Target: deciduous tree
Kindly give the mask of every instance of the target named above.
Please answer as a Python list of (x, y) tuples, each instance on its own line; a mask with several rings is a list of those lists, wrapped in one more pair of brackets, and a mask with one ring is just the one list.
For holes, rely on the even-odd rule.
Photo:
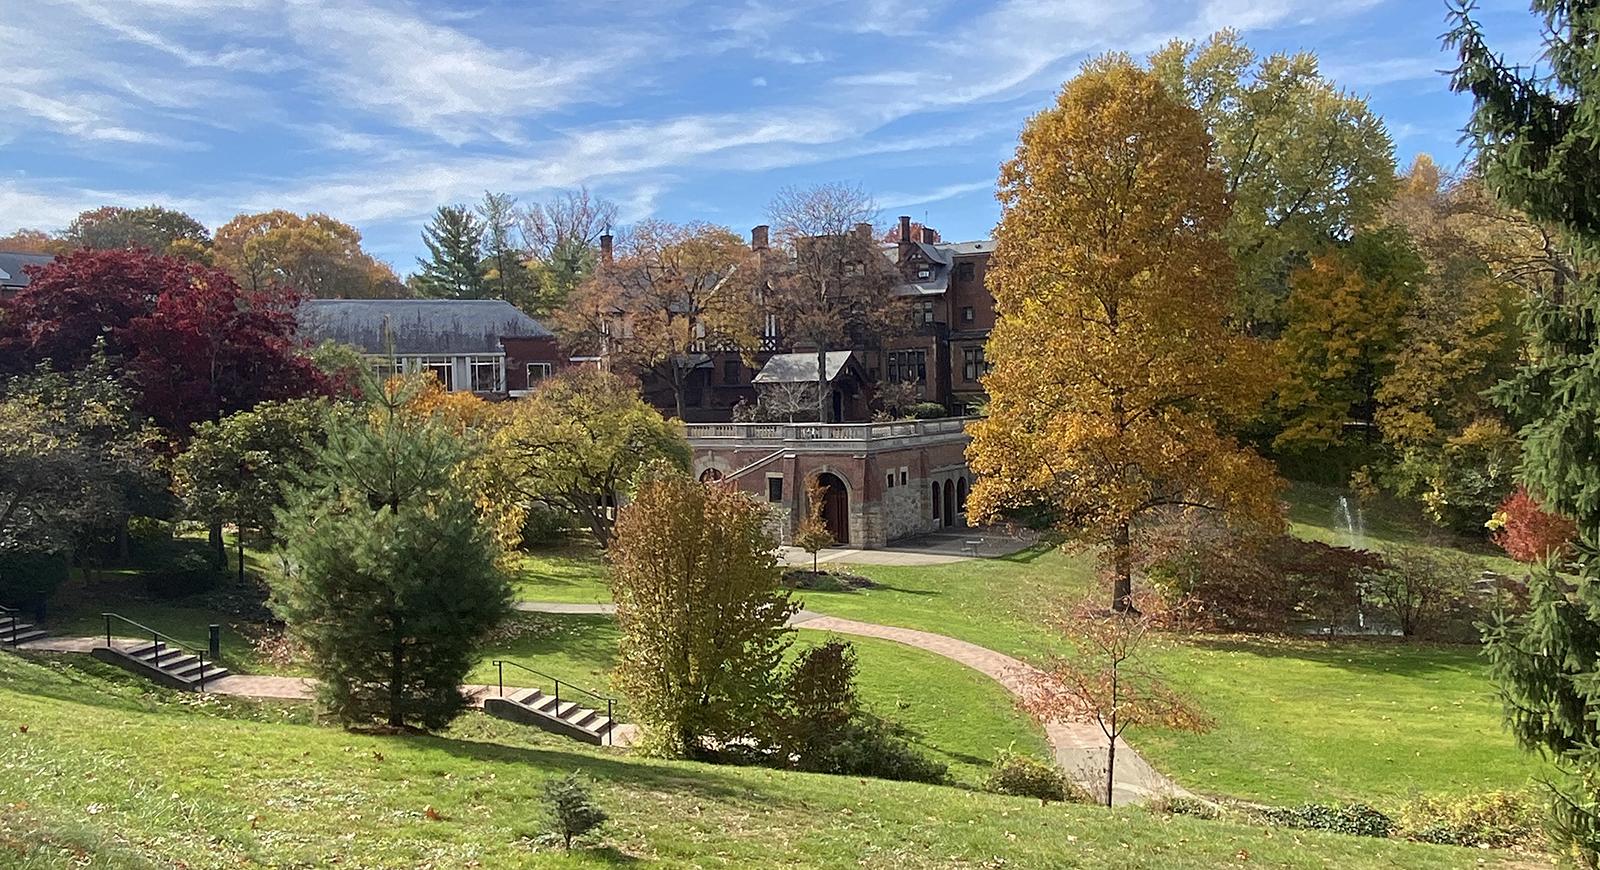
[(20, 228), (0, 238), (0, 251), (56, 255), (66, 251), (69, 247), (64, 241), (42, 230), (30, 228)]
[(1063, 609), (1054, 619), (1054, 625), (1074, 651), (1071, 657), (1057, 657), (1035, 675), (1023, 704), (1040, 722), (1091, 720), (1106, 738), (1105, 805), (1111, 806), (1114, 798), (1116, 753), (1121, 736), (1131, 726), (1150, 725), (1197, 732), (1208, 727), (1208, 720), (1160, 677), (1142, 656), (1153, 628), (1150, 607), (1106, 611), (1086, 601)]
[(1234, 30), (1222, 30), (1202, 43), (1174, 41), (1150, 57), (1151, 70), (1181, 99), (1199, 111), (1215, 143), (1214, 157), (1233, 208), (1224, 232), (1238, 265), (1238, 293), (1233, 311), (1257, 334), (1274, 335), (1283, 325), (1282, 307), (1288, 291), (1285, 278), (1297, 260), (1351, 234), (1369, 222), (1391, 193), (1394, 171), (1393, 143), (1380, 117), (1371, 111), (1365, 100), (1338, 88), (1321, 74), (1316, 56), (1308, 52), (1258, 57)]
[(1123, 608), (1129, 600), (1139, 520), (1165, 505), (1194, 505), (1217, 509), (1271, 527), (1281, 522), (1272, 466), (1224, 434), (1223, 424), (1257, 409), (1268, 388), (1266, 355), (1260, 345), (1225, 326), (1232, 272), (1220, 232), (1227, 218), (1221, 173), (1210, 163), (1207, 135), (1198, 115), (1127, 59), (1113, 56), (1092, 62), (1064, 88), (1056, 105), (1030, 120), (1014, 158), (1002, 167), (999, 196), (1004, 208), (990, 277), (1000, 317), (988, 343), (990, 416), (972, 425), (968, 461), (979, 477), (968, 506), (976, 522), (1046, 505), (1074, 541), (1106, 549), (1114, 582), (1112, 601)]
[(195, 261), (209, 261), (210, 235), (204, 225), (185, 213), (153, 204), (145, 207), (133, 208), (105, 206), (80, 213), (62, 234), (62, 239), (69, 248), (86, 248), (94, 250), (113, 250), (141, 248), (156, 254), (172, 255)]
[(616, 507), (629, 493), (638, 470), (653, 460), (663, 460), (678, 468), (688, 468), (691, 453), (681, 430), (643, 402), (633, 388), (616, 376), (591, 369), (576, 369), (545, 380), (527, 397), (513, 404), (503, 427), (493, 437), (493, 453), (503, 469), (503, 478), (513, 484), (526, 501), (568, 514), (589, 530), (600, 547), (612, 542)]
[(621, 637), (615, 681), (645, 728), (652, 749), (665, 754), (691, 756), (753, 738), (775, 700), (779, 671), (793, 632), (785, 624), (798, 607), (781, 588), (767, 509), (736, 488), (698, 483), (676, 469), (658, 467), (649, 472), (618, 519), (616, 543), (609, 555)]
[(583, 316), (595, 311), (603, 312), (614, 325), (607, 344), (612, 369), (652, 374), (671, 386), (679, 420), (685, 417), (684, 396), (691, 374), (706, 362), (706, 351), (753, 352), (759, 339), (760, 319), (756, 305), (757, 269), (741, 239), (725, 228), (700, 223), (679, 225), (648, 220), (632, 228), (626, 247), (612, 263), (603, 264), (578, 290), (571, 310)]
[(874, 348), (910, 327), (910, 309), (892, 294), (901, 279), (892, 262), (882, 254), (870, 224), (877, 211), (872, 200), (861, 187), (835, 182), (807, 188), (784, 188), (768, 206), (778, 250), (763, 258), (766, 291), (760, 303), (777, 316), (782, 335), (791, 346), (813, 350), (817, 356), (817, 420), (829, 422), (829, 393), (825, 354), (830, 350)]
[(817, 572), (819, 550), (834, 545), (835, 541), (823, 518), (826, 492), (817, 477), (810, 477), (806, 484), (806, 513), (796, 528), (794, 536), (795, 545), (813, 556), (813, 573)]
[(386, 298), (411, 295), (390, 268), (361, 249), (361, 234), (354, 227), (321, 213), (299, 215), (282, 209), (252, 214), (241, 214), (217, 229), (213, 251), (216, 265), (227, 270), (242, 286), (255, 291), (289, 289), (314, 298)]
[(487, 634), (510, 612), (511, 586), (497, 563), (499, 551), (470, 494), (457, 485), (453, 470), (476, 449), (441, 420), (405, 414), (406, 382), (393, 381), (379, 392), (368, 412), (334, 421), (312, 470), (290, 494), (278, 520), (292, 569), (273, 581), (271, 605), (308, 652), (322, 705), (346, 725), (441, 728), (468, 705), (459, 687), (474, 664)]
[(528, 312), (540, 313), (539, 286), (537, 275), (528, 267), (529, 254), (526, 243), (520, 238), (522, 212), (517, 208), (516, 199), (509, 194), (486, 192), (483, 199), (474, 209), (483, 226), (483, 253), (486, 269), (484, 278), (488, 295), (507, 301)]

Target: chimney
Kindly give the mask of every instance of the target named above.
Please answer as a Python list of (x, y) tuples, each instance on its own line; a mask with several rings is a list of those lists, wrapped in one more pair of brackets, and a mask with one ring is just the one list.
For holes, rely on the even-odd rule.
[(609, 264), (613, 263), (613, 236), (609, 231), (599, 236), (600, 248), (600, 258), (602, 263)]
[(750, 235), (751, 240), (750, 244), (752, 251), (761, 251), (769, 249), (769, 225), (759, 225), (752, 228)]
[(920, 241), (929, 244), (937, 244), (940, 240), (939, 232), (932, 228), (925, 225), (921, 228)]
[(913, 241), (911, 234), (911, 216), (903, 215), (899, 217), (899, 238), (901, 242), (908, 243)]
[(855, 230), (858, 236), (863, 240), (870, 241), (873, 235), (871, 223), (866, 222), (860, 222), (855, 225)]

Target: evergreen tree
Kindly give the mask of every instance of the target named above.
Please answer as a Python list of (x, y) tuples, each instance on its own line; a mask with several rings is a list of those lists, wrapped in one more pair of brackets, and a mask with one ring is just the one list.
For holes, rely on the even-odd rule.
[(322, 704), (347, 725), (383, 722), (393, 727), (441, 728), (467, 706), (459, 686), (476, 660), (483, 637), (509, 612), (510, 584), (497, 563), (499, 551), (470, 494), (457, 484), (454, 470), (470, 456), (472, 446), (436, 416), (419, 417), (403, 410), (413, 386), (399, 381), (366, 389), (375, 399), (367, 414), (332, 420), (317, 466), (289, 496), (278, 521), (292, 570), (274, 584), (272, 604), (291, 632), (310, 652)]
[(479, 299), (488, 295), (487, 266), (482, 255), (484, 243), (484, 226), (466, 205), (439, 206), (423, 234), (423, 241), (429, 252), (428, 259), (418, 258), (420, 271), (415, 277), (416, 284), (425, 295), (438, 298)]
[(526, 246), (518, 237), (519, 214), (515, 198), (507, 194), (486, 192), (483, 200), (475, 209), (482, 222), (486, 289), (488, 294), (512, 303), (525, 311), (536, 311), (539, 307), (539, 283), (534, 273), (528, 266)]
[(1520, 618), (1499, 620), (1487, 632), (1488, 653), (1513, 732), (1524, 746), (1552, 755), (1568, 776), (1553, 789), (1552, 826), (1563, 845), (1586, 867), (1600, 864), (1600, 556), (1600, 188), (1593, 183), (1600, 174), (1600, 68), (1593, 65), (1594, 46), (1600, 38), (1600, 14), (1591, 2), (1532, 0), (1545, 30), (1545, 68), (1537, 72), (1509, 66), (1486, 45), (1469, 0), (1459, 0), (1447, 44), (1459, 50), (1461, 64), (1454, 74), (1453, 87), (1474, 97), (1474, 111), (1467, 128), (1488, 186), (1502, 202), (1556, 228), (1571, 265), (1552, 269), (1530, 298), (1523, 318), (1531, 349), (1523, 366), (1497, 389), (1497, 399), (1522, 426), (1521, 481), (1542, 504), (1574, 520), (1579, 531), (1571, 577), (1559, 574), (1554, 563), (1534, 573), (1529, 610)]

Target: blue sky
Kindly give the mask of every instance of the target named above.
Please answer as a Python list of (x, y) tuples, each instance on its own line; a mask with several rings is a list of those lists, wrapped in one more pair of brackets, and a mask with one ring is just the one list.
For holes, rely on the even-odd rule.
[[(1198, 38), (1226, 25), (1239, 28), (1257, 51), (1313, 49), (1331, 78), (1369, 98), (1389, 124), (1403, 166), (1418, 151), (1455, 163), (1466, 101), (1448, 93), (1438, 35), (1446, 28), (1444, 0), (754, 0), (720, 3), (589, 0), (578, 3), (435, 0), (18, 0), (0, 22), (7, 57), (0, 72), (0, 233), (22, 226), (58, 229), (83, 207), (158, 202), (184, 209), (213, 227), (242, 210), (324, 211), (360, 227), (371, 251), (404, 272), (413, 269), (420, 227), (436, 204), (478, 198), (486, 188), (532, 199), (581, 184), (619, 203), (623, 218), (702, 219), (747, 231), (782, 185), (835, 180), (859, 181), (876, 196), (884, 223), (909, 212), (953, 239), (984, 237), (998, 218), (992, 183), (1025, 118), (1045, 105), (1086, 56), (1112, 49), (1144, 54), (1173, 37)], [(1492, 37), (1517, 60), (1531, 57), (1537, 32), (1524, 0), (1481, 0)]]

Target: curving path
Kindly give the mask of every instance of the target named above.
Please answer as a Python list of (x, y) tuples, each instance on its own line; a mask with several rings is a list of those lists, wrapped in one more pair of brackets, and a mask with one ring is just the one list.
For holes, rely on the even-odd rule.
[[(962, 640), (930, 632), (833, 617), (803, 609), (790, 618), (789, 625), (809, 629), (895, 641), (940, 655), (992, 678), (1014, 696), (1021, 698), (1041, 672), (1019, 659)], [(1076, 782), (1095, 791), (1103, 789), (1107, 740), (1096, 724), (1085, 722), (1052, 722), (1045, 725), (1046, 737), (1051, 745), (1058, 765)], [(1132, 747), (1119, 739), (1117, 746), (1113, 804), (1141, 803), (1159, 794), (1189, 794), (1146, 762)], [(557, 614), (614, 614), (616, 605), (543, 602), (519, 602), (514, 606), (521, 611)]]

